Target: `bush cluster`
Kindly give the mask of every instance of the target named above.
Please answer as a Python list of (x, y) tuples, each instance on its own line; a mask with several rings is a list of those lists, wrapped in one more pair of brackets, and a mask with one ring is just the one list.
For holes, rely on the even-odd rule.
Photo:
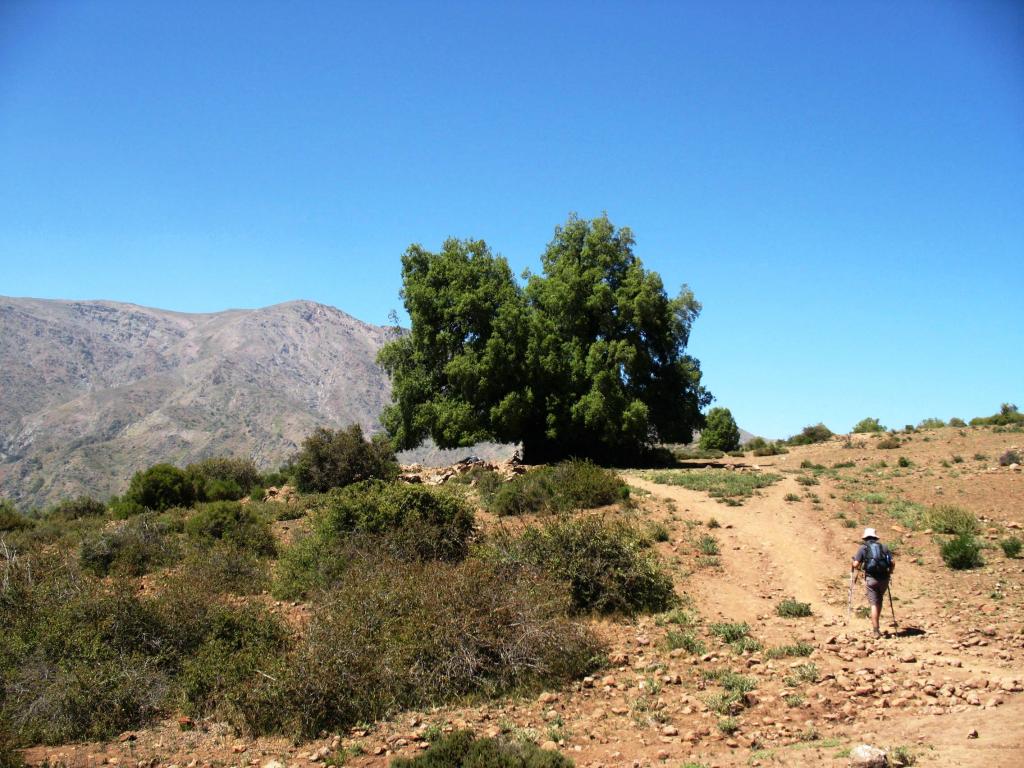
[(589, 509), (616, 503), (629, 497), (628, 487), (614, 471), (600, 467), (588, 461), (569, 460), (558, 464), (538, 467), (497, 486), (492, 485), (480, 487), (482, 501), (488, 510), (499, 515), (519, 515), (533, 513), (565, 512), (577, 509)]
[(770, 456), (788, 453), (788, 449), (779, 443), (774, 441), (770, 442), (761, 437), (755, 437), (746, 444), (745, 448), (752, 451), (754, 456)]
[(822, 423), (817, 423), (819, 424), (807, 426), (797, 435), (791, 437), (787, 442), (791, 445), (805, 445), (824, 442), (828, 441), (833, 435), (832, 431)]
[(970, 426), (1010, 426), (1024, 424), (1024, 413), (1021, 413), (1015, 404), (1007, 403), (1003, 403), (1000, 408), (999, 412), (991, 416), (985, 417), (975, 417), (970, 420)]
[(858, 422), (853, 428), (851, 432), (860, 434), (867, 433), (874, 433), (885, 432), (887, 428), (879, 423), (879, 419), (870, 417), (866, 417)]
[(699, 447), (704, 450), (713, 449), (727, 452), (735, 450), (739, 447), (740, 435), (737, 425), (729, 409), (716, 406), (709, 411), (706, 418), (706, 423), (700, 434)]
[(184, 528), (187, 535), (191, 541), (202, 547), (209, 547), (220, 542), (230, 545), (236, 549), (258, 555), (272, 556), (276, 553), (275, 541), (268, 522), (253, 511), (250, 505), (244, 505), (236, 501), (219, 501), (204, 504), (186, 520)]
[(16, 531), (27, 529), (33, 527), (34, 521), (20, 514), (16, 509), (12, 503), (4, 499), (0, 499), (0, 533)]
[(172, 535), (169, 524), (153, 513), (147, 513), (128, 520), (115, 523), (110, 527), (95, 532), (83, 538), (79, 547), (79, 560), (82, 568), (98, 576), (105, 576), (112, 573), (124, 576), (140, 576), (158, 567), (170, 564), (178, 558), (180, 551)]
[(279, 563), (273, 593), (282, 598), (293, 598), (330, 585), (342, 577), (355, 550), (366, 545), (385, 552), (398, 559), (459, 561), (468, 554), (469, 541), (475, 530), (475, 520), (472, 511), (460, 497), (442, 490), (407, 484), (366, 481), (330, 492), (321, 501), (320, 509), (314, 514), (311, 533), (285, 551)]
[(659, 612), (672, 606), (677, 600), (671, 578), (663, 569), (642, 533), (624, 522), (589, 515), (579, 519), (559, 518), (540, 526), (531, 526), (517, 536), (503, 531), (492, 538), (483, 554), (507, 565), (513, 564), (539, 569), (569, 586), (574, 610), (580, 612), (614, 613)]
[(355, 424), (345, 429), (333, 430), (325, 428), (318, 429), (304, 441), (293, 467), (296, 484), (302, 492), (321, 492), (363, 481), (376, 479), (389, 480), (397, 477), (399, 467), (390, 443), (384, 436), (378, 435), (367, 441), (360, 426)]
[(967, 509), (953, 505), (936, 505), (925, 513), (922, 521), (925, 527), (929, 528), (938, 533), (961, 535), (972, 535), (980, 532), (980, 525), (975, 515)]
[(222, 457), (213, 457), (189, 465), (184, 469), (195, 490), (195, 498), (199, 501), (233, 501), (238, 500), (260, 488), (262, 484), (261, 474), (253, 461), (249, 459)]

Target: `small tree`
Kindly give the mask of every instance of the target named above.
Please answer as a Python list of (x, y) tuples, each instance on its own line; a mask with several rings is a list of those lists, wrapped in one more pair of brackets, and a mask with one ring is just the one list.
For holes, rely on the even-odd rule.
[(877, 433), (886, 431), (886, 427), (880, 424), (879, 419), (875, 418), (867, 417), (858, 422), (853, 428), (853, 433)]
[(325, 428), (318, 429), (304, 441), (302, 448), (295, 462), (295, 477), (298, 488), (305, 492), (324, 492), (331, 489), (370, 479), (390, 480), (397, 476), (398, 466), (392, 447), (386, 437), (379, 435), (369, 441), (365, 440), (362, 428), (356, 424), (345, 429), (333, 430)]
[(162, 463), (151, 466), (147, 469), (136, 473), (131, 479), (128, 490), (124, 496), (124, 501), (135, 504), (147, 509), (159, 511), (178, 506), (189, 507), (195, 500), (195, 491), (192, 481), (186, 472), (170, 464)]
[(738, 449), (740, 437), (739, 430), (729, 408), (716, 407), (711, 409), (707, 415), (705, 428), (701, 431), (699, 444), (701, 449), (710, 450), (732, 451)]

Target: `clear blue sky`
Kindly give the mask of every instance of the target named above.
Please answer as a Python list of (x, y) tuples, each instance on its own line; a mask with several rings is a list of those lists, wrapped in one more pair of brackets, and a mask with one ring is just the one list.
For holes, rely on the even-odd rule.
[(483, 237), (518, 270), (536, 267), (553, 228), (572, 210), (634, 228), (638, 255), (674, 289), (687, 281), (705, 306), (691, 339), (713, 393), (751, 431), (781, 437), (820, 419), (839, 432), (869, 414), (889, 425), (994, 412), (1002, 400), (1024, 400), (1024, 3), (977, 0), (902, 2), (343, 3), (339, 2), (0, 2), (0, 295), (106, 299), (191, 311), (260, 306), (302, 297), (328, 303), (378, 324), (399, 304), (399, 256), (412, 241), (436, 248), (446, 236)]

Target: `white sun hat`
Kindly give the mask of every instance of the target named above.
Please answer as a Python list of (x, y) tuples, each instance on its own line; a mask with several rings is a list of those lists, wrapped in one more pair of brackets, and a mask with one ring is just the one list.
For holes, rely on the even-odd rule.
[(874, 528), (870, 527), (866, 527), (864, 531), (862, 538), (864, 539), (873, 538), (877, 539), (878, 537)]

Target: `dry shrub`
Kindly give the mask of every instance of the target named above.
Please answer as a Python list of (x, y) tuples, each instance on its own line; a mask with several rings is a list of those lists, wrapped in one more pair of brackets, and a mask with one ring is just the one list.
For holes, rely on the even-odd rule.
[(395, 758), (391, 764), (391, 768), (500, 768), (571, 768), (574, 764), (572, 760), (554, 751), (540, 749), (534, 743), (521, 741), (515, 742), (490, 738), (478, 738), (468, 731), (457, 731), (440, 739), (424, 752), (412, 758)]
[(318, 608), (290, 666), (286, 697), (291, 729), (307, 735), (386, 717), (403, 708), (434, 705), (471, 693), (495, 695), (525, 687), (563, 683), (593, 669), (602, 649), (588, 629), (566, 617), (568, 601), (562, 588), (529, 571), (473, 560), (455, 565), (440, 563), (412, 563), (368, 555), (354, 565)]

